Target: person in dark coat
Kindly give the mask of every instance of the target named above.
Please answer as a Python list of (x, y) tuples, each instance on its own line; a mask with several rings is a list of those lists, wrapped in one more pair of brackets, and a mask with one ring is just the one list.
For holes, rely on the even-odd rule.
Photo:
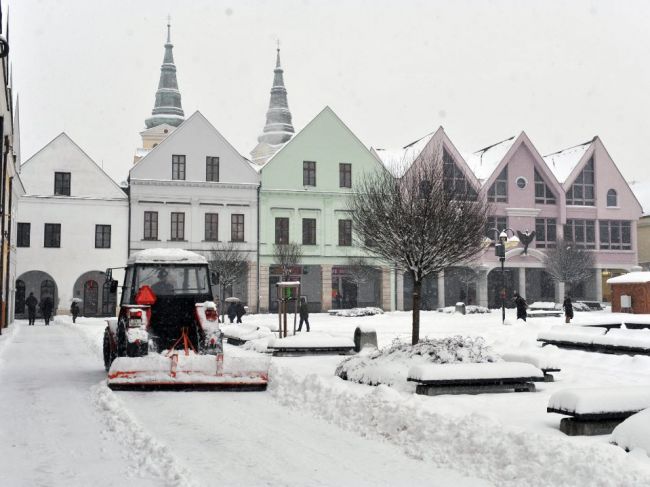
[(236, 307), (236, 303), (232, 302), (230, 302), (228, 307), (227, 310), (227, 315), (230, 321), (230, 323), (233, 323), (235, 319), (237, 314)]
[(50, 320), (52, 315), (53, 308), (54, 306), (52, 298), (47, 296), (41, 300), (40, 306), (41, 310), (46, 326), (49, 325)]
[(25, 302), (28, 312), (28, 322), (29, 326), (35, 325), (36, 313), (36, 308), (39, 302), (31, 291), (28, 297)]
[(71, 305), (70, 311), (73, 319), (73, 323), (76, 323), (76, 320), (80, 312), (80, 310), (79, 305), (77, 301), (73, 301)]
[(563, 303), (563, 307), (565, 314), (565, 323), (570, 323), (574, 315), (573, 313), (573, 309), (572, 302), (569, 296), (567, 295)]
[(516, 306), (517, 312), (517, 319), (521, 319), (526, 322), (527, 314), (527, 304), (525, 299), (516, 292), (515, 291), (514, 298), (514, 302)]
[(303, 322), (306, 324), (306, 331), (308, 332), (310, 331), (310, 327), (308, 319), (309, 317), (309, 313), (308, 306), (307, 302), (305, 298), (301, 298), (301, 303), (299, 309), (300, 320), (298, 330), (296, 331), (300, 332), (302, 328)]
[(236, 316), (237, 320), (236, 323), (242, 323), (242, 319), (241, 321), (242, 316), (246, 313), (245, 307), (244, 307), (243, 303), (239, 302), (240, 303), (237, 303), (235, 308)]

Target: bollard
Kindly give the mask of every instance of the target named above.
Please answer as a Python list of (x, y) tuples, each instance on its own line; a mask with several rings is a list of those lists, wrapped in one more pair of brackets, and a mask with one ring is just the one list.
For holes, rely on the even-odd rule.
[(455, 306), (455, 311), (456, 313), (460, 313), (464, 315), (466, 314), (466, 306), (464, 302), (457, 302)]
[(357, 327), (354, 333), (354, 337), (355, 351), (358, 352), (362, 349), (366, 347), (371, 347), (378, 348), (376, 331), (370, 327)]

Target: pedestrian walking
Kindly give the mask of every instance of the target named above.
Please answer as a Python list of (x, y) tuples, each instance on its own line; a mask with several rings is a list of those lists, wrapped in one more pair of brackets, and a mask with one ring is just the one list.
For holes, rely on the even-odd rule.
[(527, 316), (527, 310), (526, 312), (528, 306), (525, 299), (516, 292), (514, 294), (514, 302), (516, 306), (517, 312), (517, 320), (521, 319), (526, 322)]
[(303, 322), (305, 323), (307, 332), (310, 332), (309, 315), (308, 304), (306, 298), (301, 298), (301, 303), (299, 309), (300, 320), (298, 330), (296, 331), (300, 332), (302, 328)]
[(80, 310), (79, 305), (77, 301), (73, 301), (71, 305), (70, 311), (73, 319), (73, 323), (76, 323), (76, 320), (80, 312)]
[(571, 298), (567, 295), (564, 300), (563, 304), (563, 308), (565, 313), (565, 323), (570, 323), (572, 318), (573, 318), (573, 308)]
[(31, 291), (28, 297), (25, 302), (28, 312), (28, 325), (31, 326), (35, 324), (36, 314), (36, 308), (39, 302)]
[(246, 314), (246, 310), (243, 304), (244, 303), (239, 302), (236, 304), (235, 311), (237, 320), (236, 323), (242, 323), (241, 317), (245, 314)]
[(230, 321), (230, 323), (233, 323), (237, 315), (236, 307), (236, 303), (232, 302), (230, 302), (228, 307), (227, 310), (227, 315)]
[(52, 315), (54, 305), (51, 297), (47, 296), (42, 299), (40, 304), (41, 312), (43, 316), (46, 326), (49, 325), (50, 320)]

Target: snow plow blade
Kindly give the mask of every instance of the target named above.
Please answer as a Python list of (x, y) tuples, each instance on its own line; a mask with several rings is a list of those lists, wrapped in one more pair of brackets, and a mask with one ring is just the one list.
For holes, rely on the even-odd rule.
[(190, 351), (187, 355), (180, 351), (169, 356), (154, 354), (142, 357), (119, 357), (115, 359), (110, 368), (107, 381), (110, 389), (118, 391), (133, 390), (141, 391), (150, 390), (212, 391), (259, 391), (267, 389), (269, 357), (229, 357), (224, 360), (222, 355), (200, 355)]

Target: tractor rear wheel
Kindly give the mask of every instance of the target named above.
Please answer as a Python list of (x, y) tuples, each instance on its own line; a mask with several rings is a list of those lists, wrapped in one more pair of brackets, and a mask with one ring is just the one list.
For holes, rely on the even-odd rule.
[(105, 369), (108, 372), (112, 363), (115, 359), (116, 355), (114, 351), (111, 346), (110, 331), (106, 327), (103, 340), (103, 354)]

